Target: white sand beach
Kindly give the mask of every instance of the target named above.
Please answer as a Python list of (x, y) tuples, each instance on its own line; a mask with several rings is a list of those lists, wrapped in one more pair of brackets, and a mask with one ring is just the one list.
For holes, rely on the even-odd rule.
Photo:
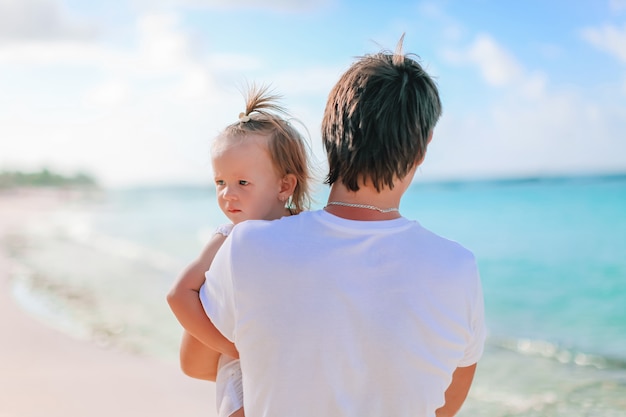
[[(183, 375), (175, 362), (108, 349), (69, 336), (47, 326), (21, 309), (11, 297), (11, 273), (16, 265), (3, 248), (0, 252), (0, 329), (2, 333), (0, 344), (0, 417), (58, 417), (163, 416), (215, 416), (214, 384), (189, 378)], [(31, 219), (44, 213), (61, 203), (59, 193), (52, 191), (28, 191), (0, 193), (0, 240), (22, 227)]]

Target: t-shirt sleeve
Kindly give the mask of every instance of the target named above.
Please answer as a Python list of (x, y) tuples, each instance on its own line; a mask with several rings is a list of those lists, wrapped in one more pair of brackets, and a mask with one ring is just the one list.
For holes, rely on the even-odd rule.
[(220, 234), (226, 237), (229, 236), (229, 235), (232, 230), (234, 226), (232, 223), (228, 223), (230, 224), (224, 224), (217, 227), (215, 231), (216, 234)]
[(476, 288), (473, 303), (471, 325), (471, 333), (468, 345), (465, 350), (463, 359), (459, 363), (458, 367), (464, 367), (472, 365), (479, 360), (483, 353), (487, 330), (486, 327), (484, 309), (484, 302), (481, 282), (476, 269)]
[(229, 340), (234, 343), (235, 323), (236, 325), (234, 291), (232, 278), (231, 257), (231, 243), (232, 239), (227, 238), (222, 246), (218, 251), (209, 269), (205, 274), (205, 282), (200, 289), (199, 296), (205, 312), (216, 328)]

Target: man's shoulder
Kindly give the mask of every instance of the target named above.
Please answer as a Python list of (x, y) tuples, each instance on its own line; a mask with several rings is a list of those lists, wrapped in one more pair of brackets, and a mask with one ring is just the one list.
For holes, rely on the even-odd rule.
[(475, 257), (474, 253), (467, 247), (457, 241), (434, 232), (420, 225), (419, 227), (421, 239), (421, 243), (424, 249), (439, 253), (443, 256), (453, 257), (457, 259), (466, 259), (473, 262)]
[(259, 235), (280, 233), (284, 230), (286, 232), (291, 231), (297, 225), (301, 225), (313, 219), (315, 211), (308, 211), (295, 215), (287, 216), (274, 220), (247, 220), (236, 225), (233, 232), (240, 236), (244, 236), (249, 237)]

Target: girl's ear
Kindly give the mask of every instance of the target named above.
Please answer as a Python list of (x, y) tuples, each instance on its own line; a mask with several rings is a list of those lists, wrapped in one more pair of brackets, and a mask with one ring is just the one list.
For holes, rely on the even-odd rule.
[(297, 184), (297, 177), (293, 174), (286, 174), (281, 180), (280, 187), (279, 196), (278, 196), (281, 201), (286, 201), (293, 194)]

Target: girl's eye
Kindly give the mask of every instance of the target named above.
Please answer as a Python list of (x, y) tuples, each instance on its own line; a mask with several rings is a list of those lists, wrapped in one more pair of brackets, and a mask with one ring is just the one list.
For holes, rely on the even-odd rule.
[(239, 184), (244, 186), (249, 184), (249, 182), (245, 180), (239, 180)]
[(219, 186), (223, 186), (224, 184), (224, 180), (217, 180), (216, 179), (215, 184)]

